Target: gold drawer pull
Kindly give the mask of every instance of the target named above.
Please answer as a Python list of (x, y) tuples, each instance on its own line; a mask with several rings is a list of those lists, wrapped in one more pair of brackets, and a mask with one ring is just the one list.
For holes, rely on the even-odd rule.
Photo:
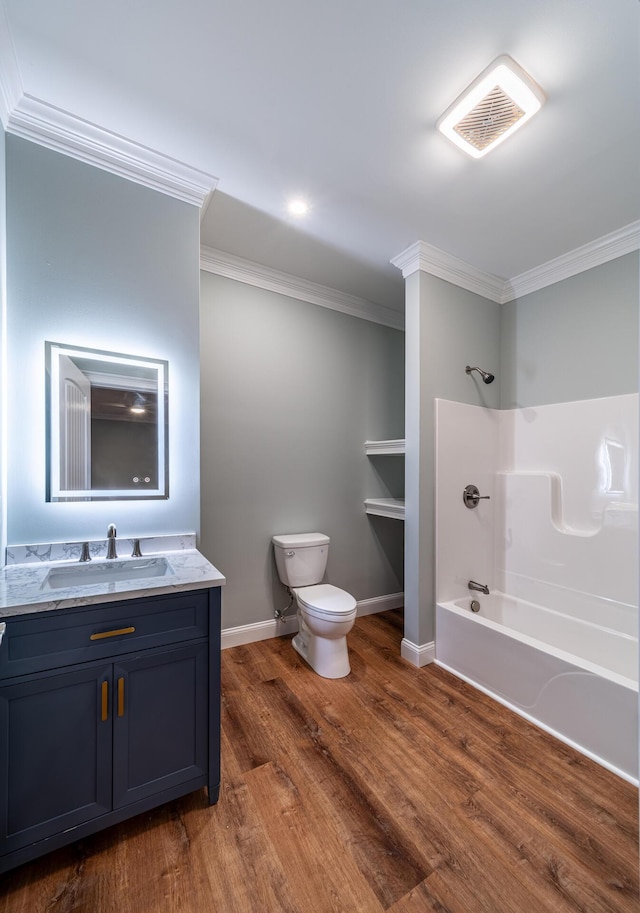
[(118, 717), (124, 717), (124, 695), (125, 681), (123, 677), (119, 677), (117, 684), (117, 694), (118, 706), (117, 713)]
[(135, 627), (133, 626), (119, 629), (105, 632), (97, 633), (90, 635), (90, 640), (92, 641), (99, 640), (116, 636), (121, 635), (129, 634), (135, 632)]
[(101, 712), (101, 719), (104, 723), (108, 718), (108, 693), (109, 685), (107, 681), (102, 681), (101, 692), (102, 701)]

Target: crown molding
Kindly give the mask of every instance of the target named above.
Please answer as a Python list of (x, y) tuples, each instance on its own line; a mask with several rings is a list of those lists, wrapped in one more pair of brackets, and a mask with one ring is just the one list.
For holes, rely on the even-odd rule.
[(202, 270), (270, 291), (397, 329), (404, 330), (404, 314), (393, 309), (339, 291), (245, 259), (214, 248), (200, 246), (200, 266)]
[(0, 2), (0, 119), (6, 131), (10, 114), (19, 101), (23, 93), (21, 78), (14, 46), (10, 31), (4, 2)]
[(504, 290), (504, 280), (474, 267), (462, 260), (424, 241), (418, 241), (391, 260), (392, 264), (401, 270), (404, 279), (419, 270), (428, 273), (495, 302), (501, 303)]
[(10, 113), (5, 127), (8, 132), (150, 188), (199, 207), (218, 182), (215, 177), (91, 123), (27, 94), (23, 94)]
[(419, 270), (429, 273), (498, 303), (504, 304), (640, 249), (640, 224), (639, 220), (515, 277), (508, 280), (486, 273), (443, 251), (425, 242), (418, 241), (392, 259), (391, 263), (401, 270), (404, 279)]
[(13, 43), (4, 1), (0, 0), (0, 118), (5, 131), (175, 198), (200, 207), (217, 185), (217, 178), (69, 113), (25, 92)]
[(511, 301), (603, 264), (640, 249), (640, 220), (639, 220), (537, 267), (515, 277), (504, 284), (503, 303)]

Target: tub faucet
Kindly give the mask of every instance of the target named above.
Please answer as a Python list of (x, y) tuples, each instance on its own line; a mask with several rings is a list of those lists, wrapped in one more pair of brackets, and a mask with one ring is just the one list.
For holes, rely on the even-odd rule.
[(471, 579), (468, 583), (468, 589), (476, 591), (483, 593), (485, 595), (489, 595), (489, 590), (488, 586), (476, 582)]
[(106, 559), (113, 559), (117, 558), (116, 543), (116, 538), (117, 532), (114, 524), (109, 524), (107, 531), (107, 552)]

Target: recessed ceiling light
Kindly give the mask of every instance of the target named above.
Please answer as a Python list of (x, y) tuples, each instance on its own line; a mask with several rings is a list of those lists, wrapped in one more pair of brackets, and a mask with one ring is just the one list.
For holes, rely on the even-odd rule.
[(436, 126), (446, 137), (472, 157), (480, 158), (511, 135), (532, 117), (541, 107), (545, 99), (543, 91), (514, 60), (506, 54), (497, 59), (478, 76), (437, 121)]
[(289, 201), (287, 205), (287, 210), (290, 215), (299, 216), (306, 215), (309, 211), (309, 205), (303, 198), (296, 198)]

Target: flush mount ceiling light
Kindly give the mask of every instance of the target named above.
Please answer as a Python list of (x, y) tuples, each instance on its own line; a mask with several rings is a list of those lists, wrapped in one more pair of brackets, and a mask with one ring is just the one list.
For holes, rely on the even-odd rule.
[(436, 126), (447, 138), (472, 157), (480, 158), (511, 135), (532, 117), (541, 107), (545, 99), (543, 91), (514, 60), (507, 55), (502, 55), (486, 68), (437, 121)]

